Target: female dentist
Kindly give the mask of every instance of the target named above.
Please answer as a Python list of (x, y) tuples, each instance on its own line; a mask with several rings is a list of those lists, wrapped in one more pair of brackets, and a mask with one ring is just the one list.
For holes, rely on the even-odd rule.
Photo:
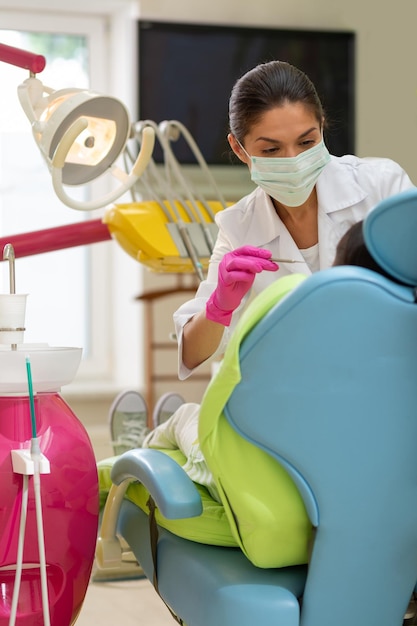
[(329, 154), (323, 140), (325, 120), (323, 108), (314, 85), (304, 73), (286, 62), (274, 61), (259, 65), (242, 76), (233, 87), (229, 103), (229, 145), (238, 158), (248, 166), (252, 180), (257, 186), (253, 192), (216, 216), (219, 232), (210, 262), (207, 277), (200, 285), (194, 298), (181, 306), (173, 315), (179, 347), (179, 379), (186, 379), (193, 370), (210, 357), (223, 351), (231, 331), (248, 299), (282, 276), (296, 272), (308, 275), (333, 264), (337, 243), (350, 226), (360, 220), (382, 199), (414, 186), (406, 173), (397, 163), (385, 158), (360, 158), (350, 155), (336, 157)]

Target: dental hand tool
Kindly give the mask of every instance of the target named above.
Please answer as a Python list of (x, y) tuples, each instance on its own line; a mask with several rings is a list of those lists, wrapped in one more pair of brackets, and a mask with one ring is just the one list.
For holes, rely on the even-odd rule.
[(281, 258), (270, 258), (269, 260), (276, 263), (303, 263), (306, 261), (302, 260), (289, 259)]
[[(15, 281), (15, 254), (13, 246), (9, 243), (4, 246), (3, 251), (3, 260), (9, 260), (9, 276), (10, 290), (10, 294), (16, 294)], [(17, 350), (17, 344), (11, 344), (12, 350)]]

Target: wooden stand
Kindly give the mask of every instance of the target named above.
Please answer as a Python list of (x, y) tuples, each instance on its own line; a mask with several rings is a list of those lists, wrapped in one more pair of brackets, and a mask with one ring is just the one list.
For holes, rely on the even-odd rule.
[[(155, 365), (155, 352), (158, 350), (177, 350), (177, 343), (174, 341), (156, 341), (154, 338), (154, 307), (161, 300), (168, 297), (183, 293), (190, 293), (194, 294), (196, 290), (196, 285), (189, 286), (183, 285), (183, 275), (177, 275), (177, 283), (172, 287), (164, 289), (148, 291), (136, 297), (136, 299), (144, 303), (145, 316), (144, 317), (145, 337), (144, 341), (145, 345), (145, 395), (148, 407), (148, 426), (152, 428), (152, 413), (156, 402), (155, 395), (155, 386), (157, 382), (178, 381), (178, 377), (177, 373), (158, 374)], [(192, 381), (209, 381), (211, 375), (195, 373), (192, 377)]]

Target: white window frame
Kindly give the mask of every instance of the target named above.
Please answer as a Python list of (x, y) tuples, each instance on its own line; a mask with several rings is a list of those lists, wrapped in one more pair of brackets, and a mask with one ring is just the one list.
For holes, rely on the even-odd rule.
[[(142, 317), (141, 308), (135, 300), (142, 287), (142, 268), (113, 242), (92, 245), (91, 260), (91, 282), (92, 286), (90, 318), (91, 338), (91, 358), (83, 359), (75, 381), (70, 387), (77, 392), (110, 394), (122, 388), (143, 386), (143, 365), (140, 347), (141, 341)], [(3, 30), (73, 33), (86, 35), (90, 42), (90, 88), (95, 91), (115, 96), (122, 100), (130, 111), (136, 89), (135, 78), (135, 68), (125, 63), (135, 58), (132, 50), (135, 46), (134, 15), (130, 2), (118, 5), (117, 10), (111, 2), (107, 10), (105, 1), (96, 15), (90, 8), (88, 14), (70, 14), (67, 7), (64, 14), (58, 10), (45, 12), (2, 10), (0, 5), (0, 22)], [(103, 192), (105, 181), (92, 185), (92, 194)], [(103, 212), (92, 212), (91, 219), (99, 218)], [(120, 202), (129, 200), (121, 197)]]

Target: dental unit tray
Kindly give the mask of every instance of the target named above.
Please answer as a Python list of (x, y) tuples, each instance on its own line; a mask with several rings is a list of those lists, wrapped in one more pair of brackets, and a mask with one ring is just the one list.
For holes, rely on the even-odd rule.
[[(109, 209), (103, 217), (103, 221), (108, 227), (113, 237), (130, 256), (156, 272), (177, 273), (193, 272), (193, 264), (183, 240), (178, 222), (169, 221), (159, 202), (147, 201), (137, 203), (121, 204)], [(192, 242), (203, 269), (207, 269), (208, 263), (211, 253), (202, 229), (199, 223), (191, 221), (184, 208), (180, 203), (175, 203), (182, 220), (182, 224), (186, 229)], [(204, 207), (200, 205), (201, 211), (205, 218), (205, 227), (209, 229), (214, 241), (217, 235), (217, 227)], [(210, 201), (209, 206), (214, 214), (223, 209), (223, 205), (218, 201)]]
[[(133, 136), (141, 150), (143, 132), (151, 126), (162, 149), (164, 161), (163, 166), (159, 166), (151, 159), (139, 180), (131, 190), (133, 203), (117, 205), (106, 212), (103, 219), (112, 235), (131, 256), (154, 271), (178, 273), (195, 272), (202, 281), (217, 237), (217, 227), (215, 223), (215, 216), (218, 211), (225, 209), (228, 204), (224, 199), (209, 168), (189, 131), (179, 122), (174, 120), (161, 122), (159, 125), (151, 120), (145, 120), (136, 123), (133, 128)], [(212, 199), (206, 200), (200, 189), (196, 190), (186, 176), (170, 145), (180, 138), (184, 139), (197, 163), (205, 179), (205, 188), (211, 189)], [(124, 154), (126, 170), (129, 170), (129, 161), (135, 161), (135, 156), (127, 147)]]

